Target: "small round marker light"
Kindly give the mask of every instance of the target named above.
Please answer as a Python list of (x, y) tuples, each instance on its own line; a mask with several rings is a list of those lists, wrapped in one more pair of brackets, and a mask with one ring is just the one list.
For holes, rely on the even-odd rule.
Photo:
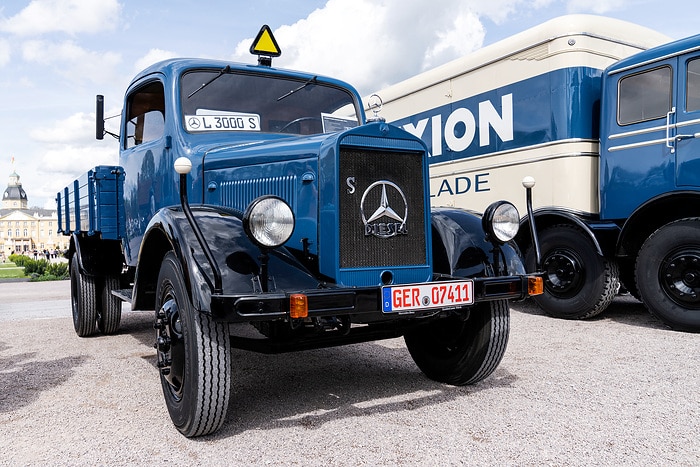
[(192, 165), (191, 161), (185, 157), (180, 157), (174, 161), (174, 168), (177, 173), (181, 175), (187, 174), (191, 171)]
[(523, 187), (528, 188), (532, 188), (534, 187), (536, 182), (535, 181), (534, 177), (530, 176), (525, 176), (522, 181), (522, 183)]

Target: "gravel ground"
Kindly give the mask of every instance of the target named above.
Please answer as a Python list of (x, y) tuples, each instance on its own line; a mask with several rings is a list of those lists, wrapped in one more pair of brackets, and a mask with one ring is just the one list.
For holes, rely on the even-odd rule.
[(651, 317), (637, 301), (619, 296), (604, 316), (584, 322), (549, 319), (529, 303), (512, 305), (510, 342), (504, 360), (492, 376), (477, 385), (457, 388), (429, 381), (417, 370), (400, 339), (284, 355), (270, 356), (233, 350), (233, 393), (227, 422), (215, 435), (191, 440), (183, 437), (172, 427), (164, 404), (155, 365), (151, 313), (125, 311), (120, 334), (80, 339), (75, 335), (70, 317), (69, 283), (0, 283), (0, 465), (142, 465), (146, 464), (354, 466), (365, 465), (645, 465), (700, 466), (700, 335), (669, 331)]

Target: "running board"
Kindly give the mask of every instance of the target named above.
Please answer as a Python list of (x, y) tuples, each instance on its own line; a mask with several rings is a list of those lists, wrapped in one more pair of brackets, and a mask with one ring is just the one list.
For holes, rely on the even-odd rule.
[(125, 302), (131, 302), (133, 289), (131, 288), (127, 289), (113, 290), (110, 292), (115, 296), (121, 300)]

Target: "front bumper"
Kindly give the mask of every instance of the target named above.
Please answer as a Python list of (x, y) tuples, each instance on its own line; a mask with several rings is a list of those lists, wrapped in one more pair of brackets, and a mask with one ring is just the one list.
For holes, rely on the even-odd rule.
[[(371, 287), (314, 289), (290, 292), (277, 292), (254, 294), (216, 294), (211, 296), (211, 315), (216, 321), (234, 323), (290, 319), (290, 294), (305, 294), (308, 298), (308, 317), (352, 316), (352, 322), (359, 323), (385, 322), (411, 318), (424, 314), (436, 313), (435, 309), (411, 312), (385, 313), (381, 309), (382, 289), (378, 286)], [(473, 291), (474, 301), (472, 305), (483, 302), (510, 299), (523, 299), (530, 295), (529, 290), (535, 275), (473, 278), (474, 287)]]

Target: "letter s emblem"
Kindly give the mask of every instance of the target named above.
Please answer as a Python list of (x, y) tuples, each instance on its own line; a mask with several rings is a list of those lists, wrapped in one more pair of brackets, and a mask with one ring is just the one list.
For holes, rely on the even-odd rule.
[(354, 194), (356, 190), (355, 185), (356, 182), (355, 177), (349, 177), (346, 179), (346, 183), (348, 187), (347, 192), (349, 194)]

